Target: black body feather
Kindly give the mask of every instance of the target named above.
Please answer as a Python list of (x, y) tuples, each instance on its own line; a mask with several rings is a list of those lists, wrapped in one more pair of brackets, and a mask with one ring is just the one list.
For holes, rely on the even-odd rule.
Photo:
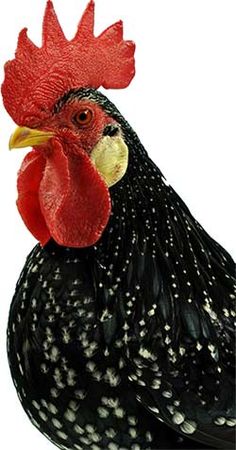
[(129, 149), (129, 164), (127, 172), (121, 181), (111, 188), (112, 212), (109, 223), (100, 241), (95, 245), (86, 249), (68, 249), (51, 242), (43, 249), (38, 245), (29, 256), (17, 286), (10, 313), (8, 331), (9, 359), (13, 378), (20, 398), (27, 413), (35, 425), (62, 449), (102, 449), (207, 448), (233, 448), (234, 403), (234, 344), (233, 323), (235, 319), (233, 304), (236, 294), (235, 264), (227, 252), (207, 235), (149, 157), (134, 132), (109, 100), (98, 92), (91, 89), (72, 90), (57, 102), (54, 113), (60, 110), (66, 102), (85, 97), (100, 104), (119, 124)]

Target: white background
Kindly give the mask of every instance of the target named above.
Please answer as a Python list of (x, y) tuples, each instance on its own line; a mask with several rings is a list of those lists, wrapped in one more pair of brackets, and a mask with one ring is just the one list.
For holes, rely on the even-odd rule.
[[(236, 66), (235, 62), (236, 30), (236, 2), (228, 0), (173, 0), (96, 0), (96, 33), (101, 32), (104, 28), (120, 18), (124, 19), (126, 39), (134, 39), (137, 45), (136, 56), (137, 75), (129, 88), (123, 91), (106, 92), (138, 133), (149, 153), (172, 185), (185, 201), (195, 216), (211, 235), (217, 240), (236, 258), (236, 211), (235, 207), (236, 149)], [(44, 450), (54, 448), (29, 422), (18, 401), (10, 378), (5, 351), (5, 333), (8, 312), (15, 285), (26, 256), (36, 242), (23, 225), (15, 207), (17, 172), (26, 150), (8, 153), (8, 139), (15, 125), (1, 106), (0, 115), (0, 215), (1, 282), (0, 315), (0, 362), (0, 400), (1, 448), (7, 449)], [(1, 81), (3, 77), (2, 67), (4, 62), (13, 57), (18, 31), (28, 25), (30, 37), (39, 45), (41, 33), (41, 23), (45, 0), (8, 0), (0, 5)], [(78, 20), (86, 4), (86, 0), (53, 0), (67, 37), (72, 37)]]

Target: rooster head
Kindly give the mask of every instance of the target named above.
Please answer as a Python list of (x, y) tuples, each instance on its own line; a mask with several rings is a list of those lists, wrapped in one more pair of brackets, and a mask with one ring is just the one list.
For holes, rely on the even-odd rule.
[(24, 160), (18, 175), (18, 195), (17, 206), (26, 225), (43, 246), (52, 238), (60, 245), (71, 247), (84, 247), (95, 244), (101, 236), (108, 222), (111, 211), (111, 202), (109, 188), (123, 177), (126, 171), (128, 162), (128, 150), (119, 125), (103, 107), (92, 98), (80, 94), (101, 86), (105, 88), (125, 88), (134, 77), (134, 42), (123, 40), (123, 22), (118, 22), (108, 28), (98, 37), (94, 37), (94, 1), (90, 1), (83, 15), (74, 38), (70, 42), (66, 39), (56, 16), (52, 2), (48, 0), (43, 23), (43, 40), (41, 49), (35, 46), (29, 38), (25, 29), (20, 33), (15, 58), (5, 64), (5, 79), (2, 86), (2, 94), (5, 107), (18, 126), (10, 139), (10, 148), (33, 147)]

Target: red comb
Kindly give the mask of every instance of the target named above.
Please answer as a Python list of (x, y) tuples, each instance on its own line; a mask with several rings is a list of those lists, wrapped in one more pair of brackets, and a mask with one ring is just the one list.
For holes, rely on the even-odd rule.
[(50, 110), (58, 98), (71, 88), (88, 87), (97, 88), (101, 86), (105, 88), (126, 88), (135, 74), (134, 59), (135, 44), (131, 41), (123, 41), (123, 25), (121, 20), (109, 27), (98, 37), (94, 37), (94, 0), (90, 1), (80, 21), (76, 35), (70, 42), (66, 39), (57, 18), (52, 2), (48, 0), (43, 23), (43, 38), (42, 47), (38, 48), (27, 36), (27, 29), (23, 29), (19, 36), (15, 59), (6, 63), (5, 68), (5, 78), (2, 88), (4, 104), (11, 117), (20, 125), (28, 116), (37, 116), (39, 111), (41, 119), (43, 112)]

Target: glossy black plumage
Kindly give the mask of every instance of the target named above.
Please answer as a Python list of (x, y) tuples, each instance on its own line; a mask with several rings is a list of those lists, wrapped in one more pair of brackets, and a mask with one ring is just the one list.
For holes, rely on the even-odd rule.
[(9, 359), (13, 377), (24, 407), (33, 422), (63, 449), (115, 449), (122, 448), (135, 450), (147, 448), (233, 448), (234, 402), (234, 385), (233, 381), (234, 347), (233, 326), (235, 311), (232, 306), (236, 291), (235, 263), (223, 248), (210, 238), (192, 216), (183, 202), (166, 182), (160, 171), (149, 158), (135, 134), (113, 105), (101, 94), (89, 88), (68, 92), (55, 106), (55, 115), (66, 102), (85, 97), (98, 102), (119, 124), (129, 149), (129, 165), (125, 177), (110, 189), (112, 201), (112, 215), (103, 236), (95, 246), (78, 250), (61, 248), (51, 241), (44, 250), (37, 246), (30, 255), (17, 286), (10, 313), (8, 333), (9, 341)]

